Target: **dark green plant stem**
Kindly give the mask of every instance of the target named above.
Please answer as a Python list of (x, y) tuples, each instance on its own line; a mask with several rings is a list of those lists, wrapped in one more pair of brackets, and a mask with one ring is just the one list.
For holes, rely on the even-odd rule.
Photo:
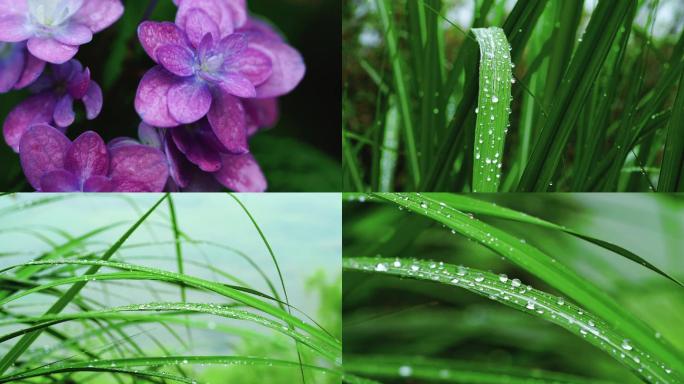
[[(0, 361), (0, 375), (4, 374), (41, 334), (43, 330), (40, 330), (30, 333), (22, 337), (4, 357)], [(102, 256), (100, 260), (105, 261), (109, 260), (114, 254), (133, 233), (169, 195), (167, 193), (155, 203), (132, 227), (128, 229), (106, 253)], [(48, 315), (60, 313), (74, 298), (85, 286), (88, 282), (81, 282), (75, 284), (54, 304), (50, 308), (46, 313)], [(97, 265), (93, 265), (86, 271), (85, 275), (91, 275), (96, 273), (101, 267)]]
[(684, 73), (679, 82), (679, 87), (675, 102), (673, 109), (672, 116), (669, 122), (664, 154), (661, 169), (658, 187), (658, 192), (669, 192), (682, 191), (684, 188), (684, 90)]

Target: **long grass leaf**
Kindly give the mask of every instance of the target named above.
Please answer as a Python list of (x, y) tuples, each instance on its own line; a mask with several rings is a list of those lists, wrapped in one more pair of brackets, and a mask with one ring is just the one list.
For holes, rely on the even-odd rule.
[(667, 192), (684, 191), (684, 72), (680, 79), (678, 91), (673, 108), (673, 113), (669, 121), (667, 131), (667, 136), (658, 185), (658, 192)]

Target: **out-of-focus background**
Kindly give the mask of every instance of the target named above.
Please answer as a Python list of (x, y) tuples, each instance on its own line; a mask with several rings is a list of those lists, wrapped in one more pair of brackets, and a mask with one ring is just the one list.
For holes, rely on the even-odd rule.
[[(247, 0), (251, 13), (268, 20), (282, 31), (289, 43), (301, 52), (307, 65), (307, 73), (302, 83), (290, 94), (281, 98), (281, 118), (275, 128), (260, 133), (251, 140), (251, 147), (269, 182), (269, 191), (341, 191), (340, 165), (341, 145), (339, 130), (341, 122), (340, 102), (341, 86), (341, 3), (337, 0)], [(68, 135), (72, 140), (85, 130), (95, 130), (107, 141), (120, 136), (137, 136), (137, 128), (140, 120), (133, 106), (136, 89), (144, 73), (154, 65), (142, 49), (137, 38), (136, 29), (151, 0), (123, 0), (126, 9), (123, 17), (111, 27), (95, 35), (92, 42), (81, 47), (76, 58), (90, 69), (94, 80), (102, 86), (104, 91), (104, 106), (101, 115), (95, 121), (87, 121), (83, 115), (83, 107), (76, 102), (77, 120), (69, 129)], [(31, 190), (24, 180), (17, 155), (3, 142), (0, 146), (0, 191), (14, 191)], [(8, 112), (29, 94), (25, 91), (0, 94), (0, 122), (4, 121)], [(166, 20), (173, 21), (176, 9), (171, 0), (159, 0), (150, 19), (159, 21)]]

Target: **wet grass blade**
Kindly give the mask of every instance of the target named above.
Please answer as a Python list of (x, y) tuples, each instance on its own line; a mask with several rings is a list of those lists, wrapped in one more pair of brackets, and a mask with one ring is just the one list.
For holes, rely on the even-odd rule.
[[(182, 249), (182, 245), (180, 239), (181, 233), (179, 229), (177, 221), (175, 208), (172, 197), (173, 196), (169, 195), (168, 200), (169, 211), (170, 215), (170, 219), (173, 231), (174, 238), (174, 242), (178, 272), (180, 274), (184, 274), (183, 260)], [(181, 301), (184, 302), (186, 301), (186, 295), (185, 288), (181, 285)]]
[(647, 382), (676, 383), (682, 381), (680, 372), (675, 371), (667, 362), (659, 359), (658, 353), (639, 343), (641, 335), (624, 332), (590, 311), (558, 297), (522, 284), (519, 279), (510, 279), (506, 276), (449, 264), (423, 260), (355, 257), (343, 259), (343, 268), (348, 271), (358, 271), (389, 275), (404, 278), (431, 281), (440, 284), (456, 286), (562, 327), (603, 351)]
[[(7, 371), (35, 340), (40, 336), (41, 332), (37, 331), (23, 336), (0, 361), (0, 375)], [(132, 226), (110, 247), (106, 253), (101, 256), (101, 261), (106, 261), (111, 258), (114, 254), (121, 246), (167, 197), (169, 195), (164, 195)], [(54, 303), (46, 313), (47, 315), (59, 313), (70, 303), (86, 284), (86, 282), (81, 282), (73, 285), (58, 301)], [(85, 274), (90, 275), (94, 274), (99, 270), (100, 266), (96, 265), (92, 265)]]
[(667, 130), (667, 136), (658, 185), (658, 192), (667, 192), (684, 191), (684, 73), (679, 82), (679, 86), (674, 106), (673, 107), (673, 113), (669, 121)]
[(502, 29), (495, 27), (489, 28), (474, 28), (473, 32), (479, 44), (480, 50), (479, 92), (475, 133), (473, 169), (473, 192), (497, 192), (500, 182), (505, 140), (508, 129), (511, 98), (512, 71), (511, 67), (510, 46)]
[(423, 194), (392, 194), (382, 193), (375, 195), (395, 203), (408, 210), (431, 219), (476, 242), (507, 258), (604, 319), (619, 332), (631, 335), (655, 356), (674, 369), (684, 372), (684, 363), (672, 346), (654, 338), (655, 331), (630, 313), (588, 280), (558, 262), (548, 255), (526, 241), (481, 221), (465, 213), (450, 207), (445, 203)]

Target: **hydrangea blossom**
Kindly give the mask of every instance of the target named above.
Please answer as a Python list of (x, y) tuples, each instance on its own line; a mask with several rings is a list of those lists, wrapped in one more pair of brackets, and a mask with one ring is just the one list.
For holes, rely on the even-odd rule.
[[(235, 25), (230, 12), (217, 12), (221, 4), (233, 4), (233, 8), (239, 8), (239, 1), (216, 0), (199, 2), (181, 1), (177, 19), (178, 25), (171, 23), (144, 22), (139, 28), (138, 32), (140, 40), (147, 53), (158, 65), (149, 71), (143, 78), (138, 89), (135, 103), (136, 109), (145, 123), (157, 127), (168, 128), (193, 123), (206, 116), (212, 129), (223, 146), (233, 153), (239, 154), (248, 152), (245, 111), (240, 98), (274, 98), (290, 92), (301, 80), (305, 71), (304, 63), (298, 52), (288, 45), (266, 24), (248, 19), (231, 33)], [(210, 6), (217, 8), (210, 13)]]
[(36, 58), (27, 51), (25, 43), (4, 43), (0, 42), (0, 93), (4, 93), (13, 89), (20, 89), (25, 87), (37, 79), (43, 71), (45, 67), (45, 62)]
[(76, 117), (73, 108), (74, 99), (84, 102), (87, 119), (93, 119), (99, 115), (103, 102), (101, 89), (96, 82), (91, 80), (89, 69), (82, 66), (77, 60), (72, 60), (66, 63), (58, 65), (51, 65), (51, 71), (46, 71), (31, 87), (37, 94), (30, 97), (16, 106), (8, 115), (3, 126), (3, 134), (8, 145), (18, 152), (22, 136), (32, 126), (38, 124), (53, 124), (60, 128), (65, 128), (71, 125)]
[(138, 143), (131, 139), (122, 138), (114, 140), (107, 146), (97, 133), (89, 131), (82, 134), (72, 143), (62, 132), (51, 126), (43, 124), (32, 126), (24, 135), (20, 144), (20, 160), (28, 181), (37, 191), (50, 192), (162, 192), (168, 178), (168, 168), (163, 154), (158, 150)]
[(51, 63), (58, 64), (65, 63), (74, 57), (80, 45), (90, 42), (94, 34), (108, 27), (121, 17), (124, 9), (120, 0), (0, 0), (0, 41), (13, 43), (26, 41), (28, 49), (35, 57)]

